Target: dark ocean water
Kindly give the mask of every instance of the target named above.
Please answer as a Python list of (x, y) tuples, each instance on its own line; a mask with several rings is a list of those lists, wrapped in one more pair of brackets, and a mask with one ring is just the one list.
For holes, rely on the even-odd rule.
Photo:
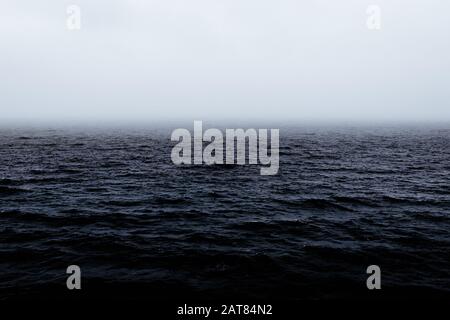
[[(174, 166), (171, 161), (170, 130), (24, 130), (0, 129), (0, 298), (145, 298), (154, 299), (227, 298), (260, 299), (357, 298), (450, 297), (450, 128), (439, 128), (392, 128), (280, 129), (280, 173), (276, 176), (260, 176), (258, 166)], [(82, 268), (82, 291), (67, 291), (65, 269), (73, 263)], [(375, 292), (366, 289), (366, 267), (372, 264), (380, 265), (382, 273), (382, 290)]]

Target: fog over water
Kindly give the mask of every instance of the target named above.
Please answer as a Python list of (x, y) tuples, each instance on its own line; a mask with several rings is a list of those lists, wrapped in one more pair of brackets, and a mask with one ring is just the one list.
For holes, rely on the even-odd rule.
[[(226, 0), (91, 1), (83, 0), (57, 1), (3, 0), (0, 4), (0, 109), (2, 121), (42, 122), (137, 121), (186, 119), (313, 120), (378, 121), (449, 121), (450, 46), (449, 42), (450, 18), (450, 4), (445, 1), (430, 0), (366, 1), (352, 0), (338, 1), (306, 1)], [(76, 4), (81, 8), (81, 31), (69, 31), (66, 27), (67, 5)], [(366, 7), (375, 3), (381, 8), (381, 30), (368, 30)]]
[[(208, 301), (244, 303), (285, 300), (298, 312), (297, 299), (360, 299), (450, 298), (450, 107), (450, 2), (442, 0), (278, 0), (93, 0), (0, 0), (0, 300), (62, 300), (77, 302), (86, 299), (148, 299), (151, 313), (163, 301)], [(195, 161), (176, 165), (172, 156), (178, 142), (170, 138), (174, 128), (187, 128), (185, 155), (192, 146), (200, 161), (211, 140), (194, 133), (194, 120), (203, 121), (203, 130), (216, 127), (214, 156), (220, 159), (221, 150), (234, 150), (234, 143), (219, 144), (224, 128), (246, 128), (279, 129), (279, 144), (271, 131), (270, 155), (277, 167), (276, 175), (262, 175), (261, 167), (266, 166), (259, 152), (257, 164), (249, 164), (256, 152), (248, 152), (248, 161), (208, 164)], [(82, 292), (67, 291), (68, 264), (82, 268)], [(367, 266), (380, 266), (383, 290), (369, 290)], [(377, 5), (381, 13), (381, 30), (367, 28), (368, 5)], [(81, 30), (67, 29), (68, 5), (81, 9)], [(258, 151), (265, 151), (265, 143), (258, 142)]]
[(73, 292), (64, 289), (67, 263), (78, 263), (83, 269), (82, 297), (103, 298), (178, 299), (294, 299), (374, 298), (374, 292), (366, 289), (366, 267), (372, 263), (382, 267), (382, 298), (449, 297), (450, 204), (448, 176), (450, 159), (450, 129), (380, 129), (346, 130), (283, 129), (280, 144), (280, 170), (276, 176), (262, 176), (258, 165), (174, 165), (169, 157), (173, 146), (166, 131), (153, 130), (91, 133), (62, 130), (0, 130), (0, 289), (0, 299), (47, 298), (74, 299)]

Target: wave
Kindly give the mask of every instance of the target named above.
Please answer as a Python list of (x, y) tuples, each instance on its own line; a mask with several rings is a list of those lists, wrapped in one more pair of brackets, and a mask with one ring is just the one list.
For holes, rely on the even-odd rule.
[(358, 197), (338, 196), (331, 197), (336, 201), (348, 204), (355, 205), (365, 206), (374, 207), (380, 207), (374, 201), (369, 199)]
[(0, 179), (0, 186), (4, 186), (19, 185), (23, 183), (19, 180), (7, 179)]
[(29, 191), (24, 189), (14, 187), (2, 186), (0, 186), (0, 194), (3, 195), (14, 195), (22, 193)]
[(316, 199), (312, 198), (308, 199), (297, 199), (299, 200), (275, 198), (273, 201), (281, 204), (297, 208), (320, 209), (336, 209), (346, 211), (354, 211), (350, 208), (339, 204), (331, 200), (325, 199)]
[(6, 219), (19, 222), (30, 223), (43, 223), (47, 225), (62, 226), (78, 226), (91, 225), (99, 223), (104, 223), (114, 225), (121, 225), (129, 223), (138, 224), (149, 219), (156, 219), (156, 216), (146, 215), (136, 215), (116, 213), (95, 213), (84, 212), (74, 209), (66, 209), (57, 214), (52, 215), (40, 213), (25, 212), (18, 210), (6, 210), (0, 211), (0, 219)]
[(446, 206), (450, 205), (450, 200), (424, 199), (403, 198), (392, 196), (386, 196), (386, 195), (382, 197), (382, 201), (392, 204), (404, 204), (418, 206)]

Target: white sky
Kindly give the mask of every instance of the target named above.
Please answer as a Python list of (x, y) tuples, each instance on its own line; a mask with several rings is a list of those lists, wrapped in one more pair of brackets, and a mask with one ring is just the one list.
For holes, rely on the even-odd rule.
[[(343, 120), (450, 120), (450, 2), (446, 0), (271, 0), (69, 0), (0, 0), (0, 120), (69, 120), (117, 119), (121, 120), (190, 119), (236, 119)], [(81, 7), (81, 31), (68, 31), (66, 27), (66, 7), (72, 3)], [(371, 4), (378, 4), (382, 11), (382, 30), (368, 31), (366, 8)]]

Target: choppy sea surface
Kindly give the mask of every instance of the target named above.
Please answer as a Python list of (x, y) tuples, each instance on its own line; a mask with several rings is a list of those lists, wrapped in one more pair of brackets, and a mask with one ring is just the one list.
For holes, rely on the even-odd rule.
[[(69, 299), (73, 297), (95, 299), (121, 298), (164, 299), (216, 298), (281, 299), (360, 298), (450, 297), (450, 127), (302, 128), (280, 128), (280, 170), (277, 176), (260, 176), (258, 165), (175, 166), (171, 161), (170, 129), (125, 129), (91, 130), (47, 129), (0, 129), (0, 299), (50, 298)], [(66, 289), (66, 267), (75, 264), (82, 269), (82, 289), (78, 294)], [(368, 265), (379, 265), (382, 273), (382, 291), (369, 291), (366, 286)]]

